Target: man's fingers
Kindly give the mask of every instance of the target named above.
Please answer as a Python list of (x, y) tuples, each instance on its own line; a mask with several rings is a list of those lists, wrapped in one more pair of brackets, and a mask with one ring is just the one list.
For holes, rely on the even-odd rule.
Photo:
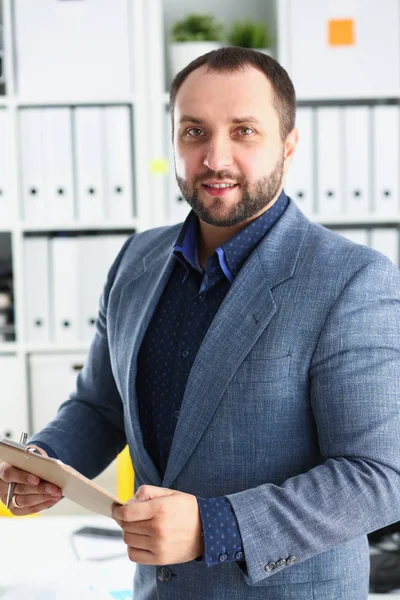
[(14, 492), (15, 495), (20, 494), (24, 495), (31, 494), (38, 494), (42, 495), (44, 494), (52, 496), (55, 495), (61, 495), (62, 490), (56, 486), (50, 483), (46, 482), (42, 482), (36, 486), (18, 483), (15, 487)]
[(154, 551), (154, 540), (152, 540), (150, 536), (134, 534), (124, 531), (123, 535), (123, 539), (126, 545), (136, 549), (150, 551)]
[(51, 497), (46, 494), (38, 494), (24, 495), (14, 494), (15, 501), (17, 505), (17, 508), (12, 501), (11, 505), (15, 508), (20, 509), (28, 509), (35, 508), (35, 510), (42, 504), (49, 502), (57, 502), (61, 498), (61, 494)]
[[(37, 513), (43, 510), (51, 507), (57, 503), (60, 499), (52, 499), (29, 507), (25, 507), (20, 509), (16, 508), (12, 502), (10, 506), (10, 511), (16, 516), (24, 516), (32, 514)], [(17, 503), (19, 504), (21, 497), (17, 497)]]
[(17, 468), (7, 463), (0, 463), (0, 478), (6, 483), (23, 483), (33, 485), (38, 485), (40, 481), (40, 478), (27, 472)]

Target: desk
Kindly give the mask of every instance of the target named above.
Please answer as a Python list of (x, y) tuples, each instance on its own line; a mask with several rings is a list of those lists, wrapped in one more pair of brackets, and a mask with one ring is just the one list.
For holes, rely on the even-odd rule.
[[(73, 531), (84, 525), (96, 525), (108, 527), (118, 527), (112, 519), (100, 516), (46, 516), (42, 515), (31, 518), (0, 518), (0, 596), (4, 595), (6, 591), (23, 581), (28, 581), (42, 575), (44, 579), (47, 574), (61, 568), (66, 569), (70, 567), (71, 573), (79, 567), (83, 569), (98, 568), (106, 563), (96, 563), (89, 561), (83, 563), (76, 558), (70, 542), (70, 536)], [(135, 565), (126, 557), (107, 561), (107, 565), (118, 565), (119, 570), (124, 569), (124, 582), (129, 582), (129, 589), (132, 589)]]

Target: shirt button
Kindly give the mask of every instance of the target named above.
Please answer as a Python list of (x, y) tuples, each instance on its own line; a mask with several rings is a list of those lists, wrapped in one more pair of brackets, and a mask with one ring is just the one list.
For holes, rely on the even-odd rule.
[(295, 556), (291, 556), (286, 559), (286, 564), (290, 565), (295, 563), (296, 562), (296, 558)]
[(219, 556), (219, 561), (222, 562), (226, 561), (228, 557), (226, 553), (224, 553)]
[(182, 351), (181, 355), (183, 358), (187, 358), (188, 357), (190, 353), (188, 349), (186, 349)]
[(236, 551), (235, 558), (237, 560), (242, 560), (244, 557), (244, 553), (242, 551), (238, 551), (237, 553)]
[(172, 575), (171, 570), (165, 567), (161, 567), (157, 569), (157, 577), (160, 582), (168, 582), (171, 578)]
[(180, 410), (176, 410), (174, 413), (174, 416), (177, 418), (179, 418), (180, 412)]
[(266, 572), (270, 572), (274, 570), (276, 568), (276, 564), (272, 562), (268, 564), (264, 567), (264, 569)]

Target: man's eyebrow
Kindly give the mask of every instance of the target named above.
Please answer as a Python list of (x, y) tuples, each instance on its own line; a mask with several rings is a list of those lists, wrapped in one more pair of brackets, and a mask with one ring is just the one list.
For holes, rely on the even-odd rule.
[(232, 123), (238, 124), (248, 122), (258, 123), (259, 122), (257, 118), (253, 116), (243, 116), (245, 117), (240, 117), (232, 119)]
[(179, 122), (181, 123), (186, 122), (191, 122), (196, 124), (200, 124), (204, 123), (204, 121), (198, 118), (194, 117), (190, 115), (184, 115), (180, 118)]

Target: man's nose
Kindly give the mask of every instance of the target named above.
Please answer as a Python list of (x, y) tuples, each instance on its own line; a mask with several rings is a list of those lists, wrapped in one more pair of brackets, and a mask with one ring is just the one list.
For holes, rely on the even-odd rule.
[(232, 147), (230, 139), (222, 136), (214, 137), (209, 143), (206, 148), (206, 153), (203, 162), (203, 164), (211, 170), (218, 171), (223, 169), (232, 165), (233, 159)]

